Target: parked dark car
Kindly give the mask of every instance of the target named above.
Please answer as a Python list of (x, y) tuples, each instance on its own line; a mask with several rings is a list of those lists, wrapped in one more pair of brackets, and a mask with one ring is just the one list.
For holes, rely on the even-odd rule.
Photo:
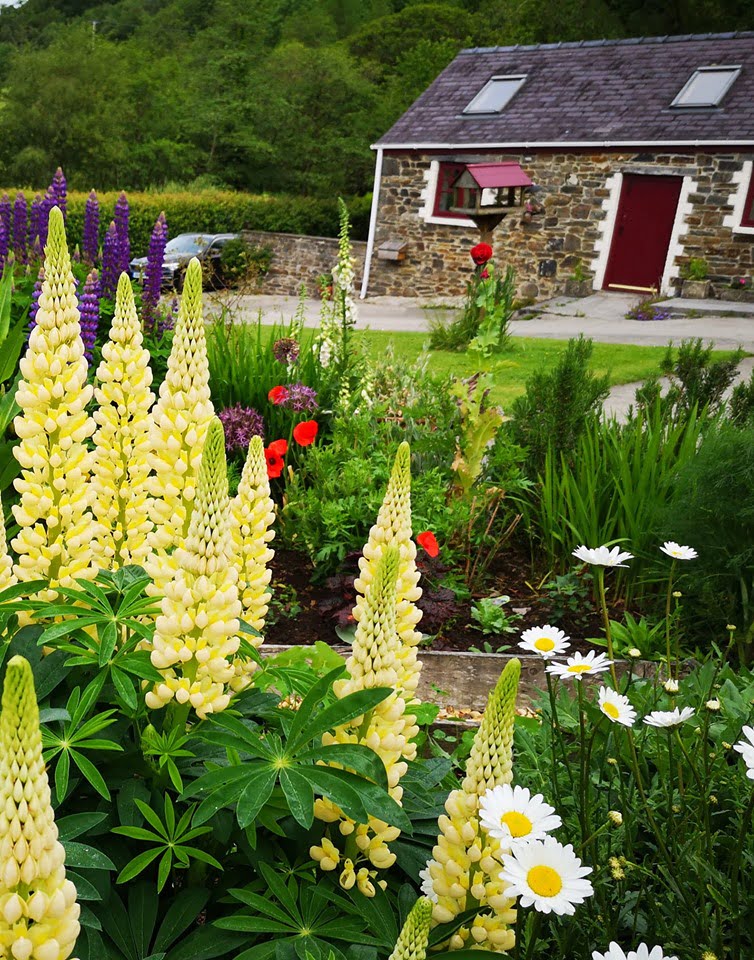
[[(211, 287), (222, 283), (221, 257), (223, 248), (228, 242), (239, 238), (239, 234), (214, 234), (186, 233), (169, 240), (166, 246), (162, 269), (162, 287), (181, 290), (185, 271), (191, 258), (196, 257), (200, 260), (207, 281)], [(131, 259), (130, 266), (131, 276), (135, 279), (143, 279), (147, 261), (145, 257)]]

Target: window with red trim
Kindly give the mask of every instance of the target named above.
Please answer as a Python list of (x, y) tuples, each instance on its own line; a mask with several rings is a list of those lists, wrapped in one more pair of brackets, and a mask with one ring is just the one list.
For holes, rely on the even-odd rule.
[(741, 226), (750, 227), (754, 227), (754, 168), (750, 177), (750, 181), (741, 219)]
[(459, 219), (467, 219), (464, 214), (452, 211), (453, 197), (452, 184), (465, 168), (465, 164), (454, 162), (440, 162), (439, 166), (436, 191), (434, 201), (433, 215)]

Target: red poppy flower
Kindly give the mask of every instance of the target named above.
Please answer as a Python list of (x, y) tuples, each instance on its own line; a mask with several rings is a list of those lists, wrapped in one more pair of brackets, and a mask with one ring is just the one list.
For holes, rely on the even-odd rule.
[(493, 254), (492, 247), (488, 244), (484, 243), (479, 243), (471, 249), (470, 254), (474, 262), (478, 267), (488, 262), (491, 258)]
[(488, 279), (490, 275), (489, 271), (486, 267), (481, 271), (480, 275), (480, 279)]
[(439, 553), (439, 547), (438, 542), (434, 534), (430, 531), (426, 531), (416, 535), (416, 541), (425, 551), (431, 558), (437, 557)]
[(293, 429), (293, 438), (302, 446), (307, 446), (313, 443), (318, 433), (318, 426), (317, 422), (313, 420), (299, 422)]
[(279, 384), (271, 389), (268, 394), (268, 400), (277, 406), (282, 403), (288, 398), (288, 391), (286, 387)]
[(288, 443), (286, 439), (279, 439), (269, 444), (267, 449), (273, 452), (277, 456), (283, 457), (287, 453), (288, 447)]
[(269, 479), (279, 478), (284, 468), (284, 457), (287, 451), (287, 442), (284, 438), (273, 442), (264, 450), (267, 464), (267, 471)]

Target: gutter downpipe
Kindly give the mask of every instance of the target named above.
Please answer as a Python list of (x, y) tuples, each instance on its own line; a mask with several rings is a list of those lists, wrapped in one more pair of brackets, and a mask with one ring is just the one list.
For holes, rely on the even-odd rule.
[(364, 271), (359, 298), (363, 301), (367, 293), (373, 252), (382, 173), (383, 147), (377, 147), (372, 203), (370, 214), (370, 221), (364, 265)]

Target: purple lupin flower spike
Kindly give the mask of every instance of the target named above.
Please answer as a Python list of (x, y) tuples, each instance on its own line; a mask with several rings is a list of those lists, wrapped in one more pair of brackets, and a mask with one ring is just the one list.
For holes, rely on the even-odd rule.
[(92, 189), (86, 202), (83, 229), (83, 259), (89, 264), (94, 265), (97, 259), (99, 248), (99, 203), (96, 192)]
[(50, 187), (55, 203), (60, 209), (63, 215), (65, 221), (67, 213), (67, 182), (61, 166), (58, 166), (52, 181)]
[(168, 230), (164, 211), (159, 215), (152, 232), (148, 251), (142, 299), (142, 322), (146, 330), (151, 330), (153, 325), (161, 291), (164, 255)]
[(16, 260), (21, 263), (26, 263), (27, 247), (27, 204), (25, 196), (22, 192), (18, 192), (15, 199), (13, 209), (13, 247)]
[(119, 276), (118, 268), (119, 262), (119, 250), (116, 223), (112, 220), (105, 236), (103, 247), (102, 268), (100, 291), (102, 298), (114, 299), (116, 289)]
[(11, 228), (11, 202), (7, 193), (4, 193), (0, 199), (0, 220), (4, 224), (6, 239), (6, 243), (10, 244)]
[(114, 214), (119, 246), (119, 272), (128, 272), (131, 256), (130, 251), (129, 228), (129, 205), (126, 193), (121, 192), (116, 202)]
[(3, 270), (8, 257), (9, 249), (9, 237), (4, 218), (0, 218), (0, 273)]
[(94, 346), (96, 339), (99, 321), (100, 293), (100, 286), (97, 270), (92, 270), (87, 277), (82, 294), (79, 299), (80, 324), (81, 334), (85, 349), (85, 356), (88, 362), (92, 363)]
[(39, 245), (43, 253), (46, 245), (48, 232), (49, 214), (52, 207), (56, 205), (56, 198), (50, 185), (41, 203), (39, 219)]
[(32, 256), (39, 257), (41, 251), (39, 241), (42, 200), (41, 194), (37, 193), (32, 202), (29, 220), (28, 246)]
[(36, 325), (36, 317), (38, 310), (38, 303), (41, 293), (42, 286), (44, 279), (44, 268), (40, 267), (35, 284), (33, 289), (29, 311), (29, 321), (28, 325), (29, 333), (33, 330)]

